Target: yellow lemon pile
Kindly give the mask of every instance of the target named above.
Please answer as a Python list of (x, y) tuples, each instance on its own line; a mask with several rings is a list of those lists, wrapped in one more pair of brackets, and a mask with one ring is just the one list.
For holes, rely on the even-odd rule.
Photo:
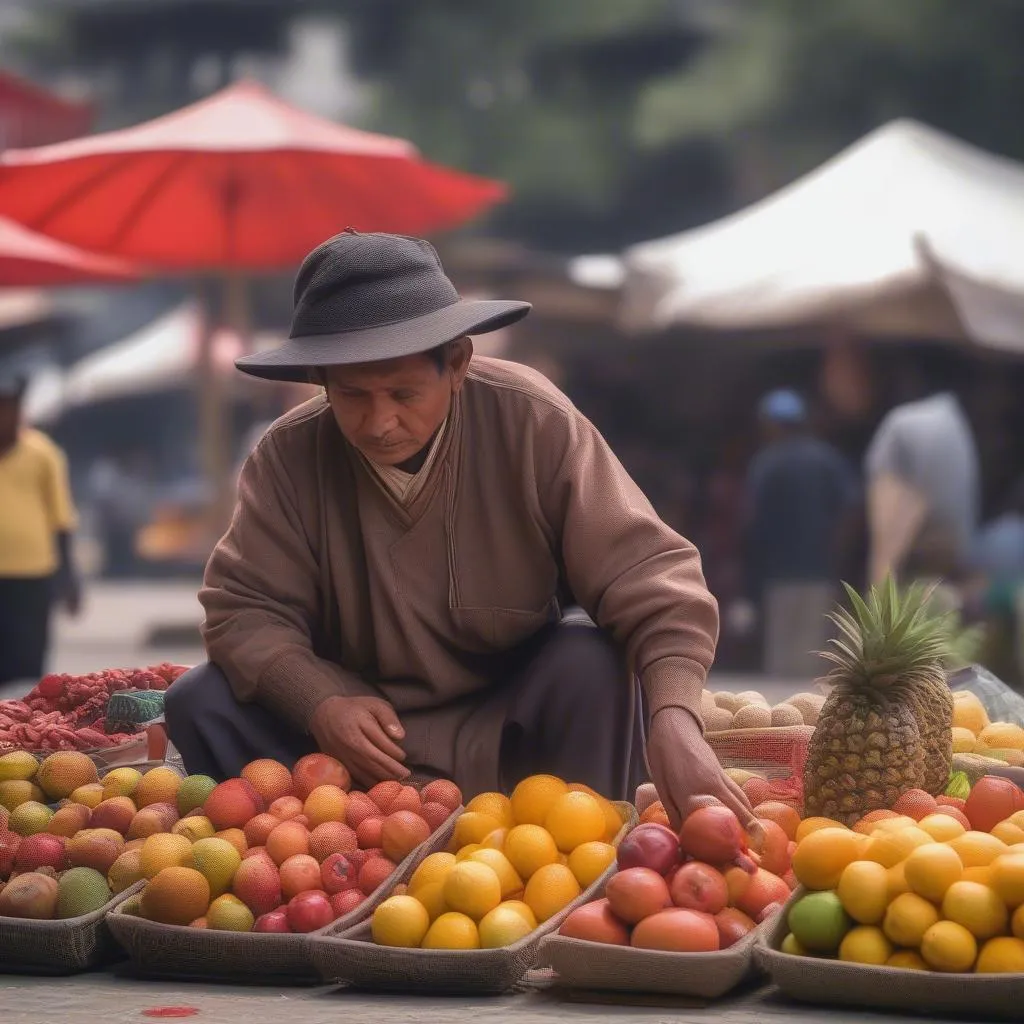
[(525, 937), (543, 923), (561, 912), (615, 862), (614, 840), (622, 826), (622, 818), (612, 803), (588, 788), (547, 775), (535, 775), (521, 782), (509, 797), (490, 791), (472, 799), (456, 822), (450, 850), (428, 855), (412, 875), (406, 892), (383, 901), (372, 917), (373, 940), (381, 945), (433, 949), (472, 949), (506, 947)]

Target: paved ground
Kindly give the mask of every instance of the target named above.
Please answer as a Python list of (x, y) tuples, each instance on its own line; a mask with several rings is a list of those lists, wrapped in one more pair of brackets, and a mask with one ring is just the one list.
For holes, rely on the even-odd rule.
[[(331, 989), (279, 989), (141, 981), (116, 973), (102, 973), (64, 980), (0, 976), (0, 1023), (5, 1024), (91, 1024), (98, 1020), (115, 1023), (148, 1020), (147, 1010), (169, 1007), (195, 1008), (194, 1019), (219, 1024), (251, 1024), (255, 1021), (325, 1024), (341, 1017), (384, 1024), (412, 1024), (418, 1017), (440, 1024), (458, 1024), (470, 1015), (480, 1024), (496, 1024), (512, 1019), (518, 1024), (536, 1024), (568, 1018), (583, 1024), (613, 1015), (624, 1020), (692, 1022), (714, 1019), (722, 1024), (750, 1024), (799, 1016), (809, 1021), (823, 1019), (822, 1011), (802, 1010), (772, 996), (765, 1003), (751, 992), (708, 1006), (681, 1001), (650, 1000), (644, 1005), (624, 1005), (577, 995), (570, 999), (547, 990), (494, 999), (368, 995)], [(201, 615), (193, 586), (177, 584), (92, 587), (84, 615), (75, 621), (58, 620), (51, 668), (58, 671), (83, 672), (105, 667), (149, 664), (165, 660), (188, 664), (202, 657), (195, 631)], [(712, 683), (716, 689), (759, 689), (774, 701), (806, 686), (802, 683), (716, 675)], [(852, 1012), (827, 1014), (837, 1024), (864, 1018)], [(157, 632), (167, 638), (155, 647), (150, 641)]]

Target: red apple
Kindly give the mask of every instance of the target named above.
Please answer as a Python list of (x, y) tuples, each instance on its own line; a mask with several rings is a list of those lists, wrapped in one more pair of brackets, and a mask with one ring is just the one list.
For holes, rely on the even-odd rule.
[(655, 823), (646, 823), (638, 826), (621, 841), (617, 855), (617, 863), (620, 870), (635, 868), (646, 868), (654, 871), (662, 877), (682, 860), (678, 838), (668, 827)]
[(257, 932), (290, 933), (291, 929), (289, 925), (286, 907), (280, 907), (272, 911), (262, 914), (256, 919), (252, 931)]
[(338, 853), (334, 853), (327, 858), (321, 866), (321, 876), (323, 888), (329, 895), (359, 889), (359, 870), (349, 855)]
[(715, 915), (728, 904), (728, 890), (725, 878), (719, 871), (707, 864), (700, 861), (691, 861), (682, 865), (675, 874), (670, 889), (671, 900), (676, 906)]
[(307, 890), (297, 894), (288, 902), (286, 914), (288, 924), (293, 932), (306, 933), (315, 931), (331, 923), (335, 918), (335, 914), (327, 894), (320, 890)]

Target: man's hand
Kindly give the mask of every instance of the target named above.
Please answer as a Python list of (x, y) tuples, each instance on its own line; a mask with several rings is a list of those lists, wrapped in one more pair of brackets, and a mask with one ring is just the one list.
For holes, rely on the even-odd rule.
[(69, 616), (77, 617), (81, 609), (82, 593), (80, 583), (76, 575), (61, 573), (58, 583), (58, 599)]
[(407, 778), (411, 773), (404, 765), (405, 754), (398, 742), (405, 734), (393, 707), (382, 699), (367, 696), (347, 697), (330, 697), (317, 707), (312, 716), (310, 729), (321, 750), (337, 758), (348, 768), (356, 782), (368, 789), (378, 781)]
[(733, 810), (755, 846), (759, 845), (761, 832), (749, 803), (739, 786), (725, 774), (713, 752), (703, 737), (700, 727), (692, 715), (682, 708), (666, 707), (657, 713), (652, 720), (647, 752), (651, 775), (673, 827), (677, 829), (691, 812), (708, 803), (707, 797), (711, 797)]

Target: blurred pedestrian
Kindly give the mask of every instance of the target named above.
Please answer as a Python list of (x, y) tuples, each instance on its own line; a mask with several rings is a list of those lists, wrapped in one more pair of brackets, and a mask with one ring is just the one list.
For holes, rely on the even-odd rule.
[(855, 472), (838, 450), (812, 433), (804, 399), (792, 390), (776, 390), (763, 397), (758, 408), (762, 447), (747, 472), (746, 491), (745, 569), (748, 604), (737, 607), (733, 620), (742, 627), (744, 616), (749, 627), (754, 621), (752, 613), (759, 606), (763, 625), (765, 671), (775, 678), (806, 678), (814, 675), (820, 665), (814, 653), (824, 647), (831, 632), (827, 616), (836, 600), (845, 550), (851, 541), (858, 518), (859, 488)]
[(968, 565), (978, 523), (980, 500), (979, 459), (972, 428), (957, 396), (951, 391), (942, 391), (895, 406), (882, 420), (867, 451), (864, 462), (870, 551), (868, 580), (875, 585), (891, 574), (899, 578), (953, 578)]
[(0, 683), (38, 680), (43, 673), (48, 644), (51, 612), (55, 599), (63, 603), (69, 612), (76, 615), (80, 604), (80, 584), (72, 560), (71, 547), (76, 518), (71, 496), (65, 455), (47, 436), (22, 424), (22, 402), (28, 381), (21, 375), (0, 375)]

